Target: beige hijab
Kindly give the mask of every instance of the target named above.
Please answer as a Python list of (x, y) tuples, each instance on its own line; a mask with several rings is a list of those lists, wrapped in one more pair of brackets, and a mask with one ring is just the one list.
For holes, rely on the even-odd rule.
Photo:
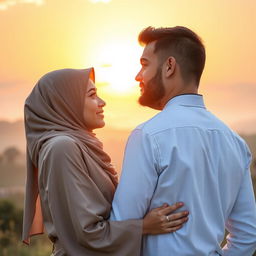
[(37, 165), (39, 152), (44, 142), (58, 135), (68, 135), (75, 139), (88, 153), (105, 171), (111, 179), (115, 187), (117, 186), (117, 175), (110, 162), (110, 157), (103, 151), (101, 142), (96, 138), (94, 134), (86, 130), (86, 126), (83, 119), (83, 112), (88, 80), (91, 78), (94, 82), (94, 68), (80, 70), (70, 69), (66, 69), (54, 71), (47, 74), (40, 79), (26, 100), (25, 105), (25, 127), (27, 143), (27, 172), (26, 191), (24, 212), (23, 225), (23, 233), (22, 238), (25, 243), (29, 244), (30, 240), (30, 236), (43, 233), (44, 231), (43, 221), (38, 188), (38, 172)]

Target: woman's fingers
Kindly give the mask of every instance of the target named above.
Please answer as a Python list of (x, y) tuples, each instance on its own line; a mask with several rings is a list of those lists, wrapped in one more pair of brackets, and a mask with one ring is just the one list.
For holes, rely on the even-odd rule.
[(181, 228), (182, 228), (183, 224), (187, 222), (188, 220), (188, 216), (189, 212), (188, 211), (184, 211), (175, 213), (171, 213), (173, 212), (180, 208), (184, 205), (182, 202), (179, 202), (175, 204), (164, 208), (158, 209), (158, 215), (162, 217), (161, 220), (162, 220), (163, 228), (163, 232), (166, 233), (171, 233), (176, 231)]
[(161, 230), (161, 233), (157, 233), (160, 234), (164, 234), (171, 233), (175, 232), (183, 227), (183, 225), (178, 225), (180, 226), (166, 228)]
[(150, 235), (158, 234), (162, 234), (171, 233), (176, 231), (181, 228), (182, 228), (183, 224), (188, 220), (188, 216), (189, 212), (188, 211), (176, 212), (174, 212), (183, 206), (184, 206), (184, 203), (180, 202), (177, 203), (170, 206), (166, 204), (164, 204), (160, 207), (156, 208), (152, 210), (144, 217), (143, 222), (143, 234), (152, 234)]
[(186, 222), (188, 221), (188, 217), (185, 217), (181, 218), (177, 219), (179, 220), (174, 220), (166, 221), (166, 228), (169, 228), (178, 227), (182, 225)]
[(177, 220), (181, 218), (185, 217), (190, 213), (187, 211), (183, 211), (181, 212), (176, 213), (168, 215), (167, 216), (169, 217), (166, 217), (167, 220), (172, 221)]
[(169, 204), (165, 203), (163, 205), (159, 207), (154, 209), (155, 210), (159, 211), (160, 210), (164, 209), (168, 207), (168, 205)]
[(163, 233), (171, 233), (176, 231), (182, 228), (182, 225), (181, 225), (179, 226), (178, 226), (166, 229), (167, 230)]
[(180, 208), (185, 204), (181, 202), (177, 202), (179, 203), (176, 203), (167, 207), (159, 209), (159, 214), (163, 215), (167, 215), (175, 211)]

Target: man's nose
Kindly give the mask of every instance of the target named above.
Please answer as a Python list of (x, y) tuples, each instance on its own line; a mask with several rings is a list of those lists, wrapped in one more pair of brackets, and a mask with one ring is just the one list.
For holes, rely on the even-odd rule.
[(142, 81), (141, 71), (139, 71), (135, 77), (135, 80), (139, 82)]

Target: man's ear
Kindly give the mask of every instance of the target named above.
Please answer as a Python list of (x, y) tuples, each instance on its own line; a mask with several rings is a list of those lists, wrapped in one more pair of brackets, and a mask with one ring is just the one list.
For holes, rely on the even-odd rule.
[(176, 67), (176, 59), (174, 57), (170, 56), (170, 58), (169, 56), (166, 62), (165, 69), (165, 77), (167, 78), (173, 75), (174, 72)]

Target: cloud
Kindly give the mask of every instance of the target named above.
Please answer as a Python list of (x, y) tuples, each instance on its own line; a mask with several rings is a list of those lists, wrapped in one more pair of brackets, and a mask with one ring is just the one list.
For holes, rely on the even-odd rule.
[(44, 0), (0, 0), (0, 11), (3, 10), (7, 10), (8, 8), (17, 4), (31, 4), (40, 5), (44, 4)]
[(112, 0), (89, 0), (90, 2), (95, 3), (108, 3)]

